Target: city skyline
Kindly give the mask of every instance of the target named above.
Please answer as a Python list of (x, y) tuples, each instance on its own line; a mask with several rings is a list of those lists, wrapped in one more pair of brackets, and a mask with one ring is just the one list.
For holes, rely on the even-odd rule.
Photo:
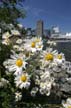
[(70, 13), (71, 8), (70, 3), (71, 5), (71, 0), (44, 0), (46, 1), (41, 0), (43, 1), (39, 0), (34, 1), (36, 0), (25, 0), (24, 4), (23, 4), (26, 11), (26, 16), (28, 16), (23, 19), (19, 19), (20, 22), (24, 24), (23, 25), (27, 28), (30, 27), (28, 28), (33, 28), (33, 30), (36, 26), (36, 24), (37, 20), (41, 20), (39, 19), (43, 20), (45, 26), (43, 27), (46, 28), (47, 28), (47, 29), (52, 27), (53, 26), (58, 26), (62, 29), (60, 30), (65, 33), (66, 32), (71, 32), (71, 22), (70, 24), (71, 20), (71, 11)]

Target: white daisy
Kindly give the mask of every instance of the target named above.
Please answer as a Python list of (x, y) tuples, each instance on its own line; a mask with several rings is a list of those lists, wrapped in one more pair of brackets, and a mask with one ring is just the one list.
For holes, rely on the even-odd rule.
[(5, 38), (7, 39), (2, 40), (2, 44), (6, 45), (10, 45), (11, 42), (9, 38)]
[(63, 53), (59, 53), (61, 54), (57, 54), (54, 60), (54, 62), (58, 63), (56, 64), (61, 64), (65, 63), (65, 57)]
[(31, 91), (31, 96), (35, 96), (38, 91), (38, 88), (37, 87), (33, 87), (33, 89)]
[(64, 101), (62, 101), (62, 104), (64, 108), (71, 108), (71, 98), (67, 98), (66, 102)]
[(21, 45), (17, 44), (19, 45), (13, 45), (13, 50), (16, 51), (20, 52), (24, 52), (24, 48), (22, 44)]
[(46, 83), (42, 82), (40, 84), (40, 90), (39, 90), (42, 95), (45, 94), (47, 96), (51, 95), (50, 94), (51, 86), (51, 82), (44, 82)]
[(22, 94), (20, 92), (16, 92), (15, 95), (15, 101), (20, 101), (22, 97)]
[(36, 43), (36, 50), (38, 51), (42, 51), (43, 47), (43, 43), (41, 41), (40, 43)]
[(24, 41), (22, 39), (17, 39), (16, 44), (20, 44)]
[(14, 52), (15, 51), (19, 51), (19, 47), (20, 49), (19, 45), (13, 45)]
[(35, 81), (38, 86), (39, 84), (39, 91), (42, 95), (45, 94), (47, 96), (51, 95), (50, 94), (51, 89), (52, 85), (54, 82), (54, 78), (52, 77), (50, 77), (50, 72), (48, 71), (43, 72), (40, 76), (40, 78), (36, 77), (37, 79)]
[(16, 87), (20, 88), (20, 89), (24, 88), (28, 89), (30, 85), (30, 78), (28, 74), (26, 73), (24, 73), (20, 75), (15, 77), (15, 81)]
[(5, 32), (2, 36), (2, 39), (5, 39), (11, 37), (11, 34), (9, 32)]
[(10, 45), (11, 42), (9, 38), (11, 37), (11, 34), (9, 32), (5, 32), (2, 36), (2, 44), (9, 45)]
[(9, 81), (4, 78), (1, 78), (0, 81), (0, 88), (8, 86), (6, 85), (9, 84)]
[(27, 60), (30, 59), (33, 54), (32, 52), (28, 51), (25, 50), (24, 55), (25, 53), (25, 57)]
[(57, 52), (59, 51), (55, 50), (53, 52), (52, 48), (48, 48), (47, 50), (42, 52), (40, 56), (41, 57), (40, 61), (42, 62), (42, 67), (40, 68), (44, 67), (43, 68), (48, 65), (52, 65), (50, 66), (55, 65), (57, 64), (55, 62), (54, 64), (54, 60), (55, 56), (59, 53)]
[(11, 30), (12, 35), (19, 36), (20, 34), (21, 33), (17, 30)]
[(26, 59), (23, 53), (17, 54), (14, 52), (12, 53), (14, 54), (9, 57), (11, 58), (7, 60), (3, 63), (5, 67), (6, 68), (10, 71), (8, 72), (20, 72), (18, 71), (22, 72), (23, 67), (25, 70), (27, 62), (25, 61)]
[(45, 81), (49, 79), (50, 77), (50, 73), (51, 72), (47, 71), (43, 73), (42, 73), (40, 77), (41, 79), (41, 81)]
[(41, 39), (42, 38), (33, 38), (30, 40), (25, 41), (24, 48), (32, 52), (41, 51), (43, 47), (43, 43)]

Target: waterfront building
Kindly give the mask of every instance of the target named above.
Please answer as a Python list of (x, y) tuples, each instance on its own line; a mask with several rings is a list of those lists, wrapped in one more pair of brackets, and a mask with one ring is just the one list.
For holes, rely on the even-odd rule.
[(66, 40), (66, 39), (70, 40), (71, 38), (71, 31), (70, 33), (62, 34), (59, 27), (57, 26), (53, 26), (49, 29), (45, 28), (47, 29), (44, 28), (44, 24), (42, 20), (38, 20), (36, 23), (36, 29), (28, 28), (26, 30), (26, 36), (27, 36), (31, 38), (33, 36), (38, 36), (42, 37), (42, 36), (46, 38), (47, 39), (61, 40)]
[(43, 36), (43, 22), (44, 21), (41, 20), (37, 21), (36, 31), (36, 35), (39, 36)]
[(58, 26), (53, 26), (52, 29), (52, 33), (55, 34), (59, 34), (60, 32), (60, 30)]

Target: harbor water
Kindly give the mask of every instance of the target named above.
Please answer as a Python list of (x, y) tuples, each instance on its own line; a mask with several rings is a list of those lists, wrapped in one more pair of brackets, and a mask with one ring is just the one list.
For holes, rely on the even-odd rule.
[(57, 44), (55, 48), (56, 50), (57, 48), (59, 52), (63, 52), (65, 55), (65, 57), (67, 61), (71, 61), (71, 42), (57, 42)]

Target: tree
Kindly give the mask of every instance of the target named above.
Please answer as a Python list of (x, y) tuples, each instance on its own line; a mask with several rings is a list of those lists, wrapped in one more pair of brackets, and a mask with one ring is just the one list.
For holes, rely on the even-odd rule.
[(22, 17), (23, 19), (25, 16), (25, 12), (23, 8), (23, 5), (22, 5), (24, 2), (24, 0), (0, 0), (0, 22), (11, 23), (15, 23), (16, 22), (18, 18)]
[[(9, 32), (10, 28), (9, 24), (13, 23), (12, 24), (14, 25), (17, 24), (17, 19), (20, 18), (24, 18), (25, 16), (25, 12), (22, 4), (23, 4), (25, 0), (0, 0), (0, 27), (1, 31), (0, 36), (0, 55), (1, 61), (0, 59), (0, 73), (1, 71), (2, 67), (1, 69), (2, 66), (3, 58), (5, 58), (5, 55), (8, 55), (9, 50), (10, 50), (11, 49), (6, 46), (2, 45), (2, 35), (7, 29)], [(10, 49), (8, 50), (6, 49)], [(6, 53), (5, 52), (6, 50)]]

